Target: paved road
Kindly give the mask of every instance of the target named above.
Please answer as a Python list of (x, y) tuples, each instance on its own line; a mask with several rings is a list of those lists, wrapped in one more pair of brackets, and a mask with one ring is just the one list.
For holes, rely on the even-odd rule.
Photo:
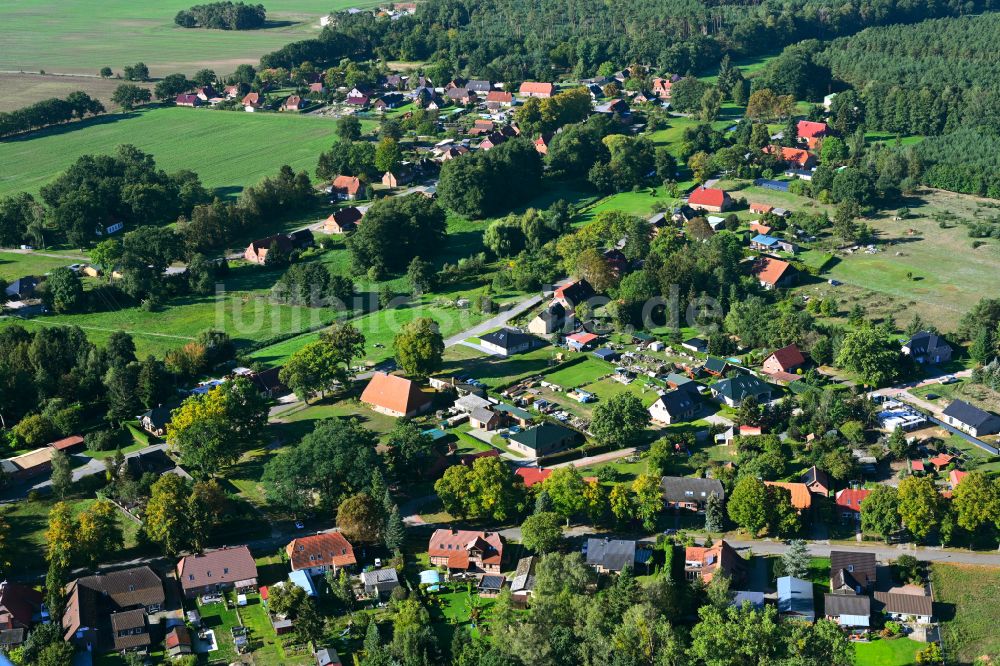
[[(880, 561), (893, 560), (904, 554), (911, 554), (923, 561), (1000, 566), (1000, 552), (977, 552), (952, 549), (916, 547), (912, 544), (902, 544), (895, 546), (868, 542), (845, 544), (832, 544), (821, 542), (808, 542), (809, 553), (818, 557), (828, 557), (831, 550), (843, 550), (873, 552)], [(756, 554), (783, 554), (789, 547), (781, 542), (764, 540), (727, 540), (728, 543), (739, 550), (751, 549)]]
[(543, 298), (540, 294), (519, 302), (509, 309), (481, 323), (444, 340), (445, 347), (451, 347), (462, 343), (465, 339), (479, 336), (495, 328), (502, 326), (512, 319), (541, 303)]
[(563, 463), (559, 463), (551, 466), (552, 468), (569, 467), (567, 466), (579, 467), (583, 467), (612, 461), (628, 457), (636, 453), (637, 449), (632, 447), (592, 456), (586, 457)]

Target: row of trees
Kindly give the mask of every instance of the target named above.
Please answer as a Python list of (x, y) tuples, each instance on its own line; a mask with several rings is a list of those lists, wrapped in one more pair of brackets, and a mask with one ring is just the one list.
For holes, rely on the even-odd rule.
[(81, 91), (74, 91), (64, 99), (50, 98), (10, 112), (0, 112), (0, 138), (11, 136), (50, 126), (104, 113), (106, 109), (100, 101)]

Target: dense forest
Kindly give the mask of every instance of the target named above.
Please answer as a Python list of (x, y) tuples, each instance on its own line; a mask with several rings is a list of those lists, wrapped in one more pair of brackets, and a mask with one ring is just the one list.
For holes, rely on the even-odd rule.
[(916, 153), (926, 167), (920, 179), (923, 184), (943, 189), (1000, 199), (1000, 136), (973, 128), (964, 128), (943, 136), (928, 138), (916, 146)]
[(229, 1), (192, 6), (189, 10), (179, 11), (175, 18), (175, 23), (181, 27), (190, 28), (198, 27), (225, 30), (250, 30), (264, 28), (266, 20), (266, 11), (263, 5), (249, 5), (242, 2), (233, 3)]
[(767, 1), (756, 5), (703, 3), (686, 0), (625, 1), (606, 4), (600, 0), (506, 0), (431, 0), (420, 4), (417, 15), (392, 21), (365, 13), (343, 14), (317, 38), (294, 43), (262, 58), (261, 66), (290, 68), (306, 60), (321, 66), (335, 64), (343, 57), (425, 60), (480, 77), (513, 82), (534, 78), (551, 80), (554, 72), (590, 76), (605, 62), (620, 67), (637, 61), (664, 71), (683, 73), (714, 67), (724, 52), (742, 56), (766, 53), (805, 39), (834, 39), (872, 26), (919, 21), (928, 18), (993, 9), (994, 0), (975, 0), (971, 2), (877, 2), (817, 0)]

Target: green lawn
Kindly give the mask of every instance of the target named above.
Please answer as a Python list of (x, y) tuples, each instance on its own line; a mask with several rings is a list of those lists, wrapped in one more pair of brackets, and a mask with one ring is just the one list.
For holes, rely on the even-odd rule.
[(211, 661), (221, 663), (231, 663), (237, 656), (231, 628), (240, 624), (234, 608), (227, 608), (222, 602), (203, 605), (198, 602), (198, 610), (202, 619), (203, 626), (214, 631), (219, 650), (209, 653)]
[(942, 623), (942, 636), (945, 654), (951, 662), (971, 663), (979, 655), (1000, 653), (1000, 633), (996, 630), (1000, 622), (1000, 609), (996, 601), (1000, 593), (1000, 569), (994, 567), (942, 564), (935, 563), (932, 567), (932, 581), (935, 597), (935, 614)]
[(0, 5), (0, 22), (5, 27), (0, 33), (0, 70), (22, 70), (95, 74), (105, 64), (119, 73), (123, 65), (143, 61), (157, 78), (177, 70), (190, 74), (203, 67), (214, 68), (220, 74), (230, 73), (241, 63), (257, 64), (261, 55), (290, 43), (319, 35), (319, 18), (333, 10), (354, 6), (363, 7), (378, 4), (372, 0), (269, 0), (266, 4), (269, 27), (261, 30), (231, 31), (180, 28), (172, 21), (177, 12), (194, 4), (189, 0), (160, 0), (156, 2), (131, 2), (127, 0), (70, 0), (66, 2), (51, 0), (18, 0)]
[(915, 658), (916, 652), (927, 646), (907, 638), (899, 638), (892, 640), (876, 639), (869, 643), (855, 643), (856, 666), (909, 666), (916, 663)]
[[(593, 383), (601, 377), (614, 372), (614, 365), (594, 357), (590, 357), (585, 360), (568, 367), (560, 369), (545, 376), (545, 380), (551, 383), (557, 384), (567, 389), (571, 389)], [(591, 352), (584, 352), (589, 356)]]
[(46, 254), (63, 255), (58, 257), (50, 256), (45, 256), (35, 253), (24, 254), (12, 252), (0, 252), (0, 278), (9, 282), (30, 275), (41, 276), (57, 268), (64, 267), (74, 263), (83, 263), (87, 260), (86, 256), (81, 254), (77, 251), (67, 252), (54, 251)]
[[(335, 142), (333, 121), (329, 118), (273, 113), (247, 113), (173, 107), (160, 107), (104, 116), (33, 133), (21, 139), (0, 142), (0, 195), (26, 190), (33, 193), (53, 179), (81, 155), (111, 153), (119, 144), (132, 144), (153, 155), (158, 166), (169, 172), (185, 169), (196, 171), (206, 186), (217, 189), (225, 196), (237, 194), (243, 187), (275, 173), (285, 164), (312, 174), (319, 154)], [(262, 137), (266, 137), (266, 149), (261, 145)], [(0, 43), (0, 53), (6, 51)]]

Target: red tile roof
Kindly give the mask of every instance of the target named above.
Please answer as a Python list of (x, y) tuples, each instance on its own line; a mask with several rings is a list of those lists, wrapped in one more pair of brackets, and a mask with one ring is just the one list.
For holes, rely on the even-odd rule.
[(800, 138), (813, 138), (823, 136), (827, 133), (828, 127), (826, 123), (802, 120), (797, 123), (797, 133)]
[(780, 154), (780, 158), (786, 162), (803, 168), (810, 160), (813, 156), (807, 151), (802, 149), (785, 147), (779, 147), (768, 145), (761, 150), (767, 154)]
[(530, 487), (543, 482), (550, 476), (553, 470), (546, 468), (539, 468), (521, 467), (516, 470), (516, 475), (522, 478), (525, 487)]
[(771, 212), (773, 210), (773, 206), (768, 204), (756, 203), (751, 203), (749, 207), (750, 211), (754, 213), (760, 213), (762, 214)]
[(406, 414), (423, 409), (430, 401), (430, 397), (423, 393), (415, 383), (405, 378), (380, 372), (376, 372), (362, 393), (361, 401), (368, 404), (401, 414)]
[(837, 506), (854, 512), (860, 512), (862, 502), (871, 492), (865, 489), (842, 489), (835, 494), (835, 502)]
[(80, 436), (71, 436), (66, 438), (58, 440), (49, 444), (53, 448), (61, 451), (72, 448), (84, 443), (84, 438)]
[(951, 470), (949, 473), (949, 478), (952, 489), (956, 488), (967, 475), (967, 472), (962, 471), (958, 470)]
[(290, 542), (285, 548), (293, 571), (323, 566), (342, 567), (357, 564), (352, 546), (341, 532), (334, 531), (326, 533), (297, 538)]
[(720, 189), (701, 186), (692, 191), (688, 198), (688, 203), (692, 205), (701, 205), (722, 207), (725, 201), (726, 192)]
[(721, 571), (729, 577), (732, 578), (737, 568), (741, 566), (743, 560), (735, 550), (724, 540), (711, 547), (688, 546), (685, 551), (685, 562), (701, 562), (702, 581), (710, 582), (716, 572)]
[(554, 92), (554, 85), (550, 83), (532, 82), (528, 81), (522, 83), (519, 89), (519, 93), (523, 95), (533, 94), (552, 95)]
[(342, 175), (337, 177), (333, 180), (332, 185), (333, 189), (337, 191), (342, 191), (349, 195), (355, 195), (360, 191), (361, 183), (357, 177)]
[(772, 286), (776, 286), (790, 266), (787, 262), (769, 257), (762, 257), (755, 267), (755, 273), (759, 280), (764, 283)]
[(768, 235), (772, 230), (771, 226), (763, 225), (755, 222), (750, 224), (750, 231), (761, 234)]
[(567, 340), (571, 340), (578, 343), (583, 344), (587, 344), (595, 340), (599, 337), (595, 334), (591, 333), (584, 332), (580, 333), (577, 333), (567, 336)]
[(925, 471), (925, 467), (923, 461), (919, 460), (911, 460), (910, 463), (911, 470), (916, 471)]
[(486, 102), (511, 103), (513, 99), (513, 95), (509, 92), (497, 91), (490, 91), (486, 97)]
[(954, 460), (954, 456), (945, 453), (941, 453), (928, 460), (928, 462), (938, 469), (940, 469), (948, 465)]
[(469, 567), (469, 551), (473, 548), (477, 548), (483, 551), (483, 563), (499, 565), (502, 560), (503, 550), (505, 542), (502, 536), (496, 532), (484, 532), (444, 529), (437, 529), (431, 536), (428, 549), (429, 558), (442, 557), (448, 557), (448, 567), (454, 569), (464, 569)]
[(805, 363), (805, 359), (798, 347), (794, 343), (773, 352), (767, 360), (773, 357), (783, 371), (787, 372)]
[(812, 495), (808, 488), (805, 484), (796, 482), (779, 482), (765, 481), (766, 485), (787, 489), (791, 494), (791, 503), (793, 507), (799, 510), (806, 510), (811, 507)]

